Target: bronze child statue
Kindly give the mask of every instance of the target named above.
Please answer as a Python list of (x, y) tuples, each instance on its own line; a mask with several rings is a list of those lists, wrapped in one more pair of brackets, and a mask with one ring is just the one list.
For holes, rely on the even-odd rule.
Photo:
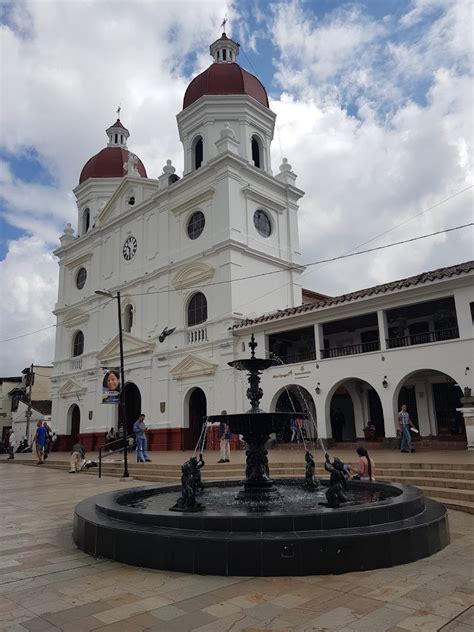
[(344, 463), (336, 456), (331, 464), (330, 459), (328, 452), (327, 454), (326, 452), (324, 468), (330, 473), (330, 484), (326, 494), (327, 506), (331, 508), (339, 508), (341, 503), (348, 502), (348, 499), (344, 492), (348, 488), (344, 468)]

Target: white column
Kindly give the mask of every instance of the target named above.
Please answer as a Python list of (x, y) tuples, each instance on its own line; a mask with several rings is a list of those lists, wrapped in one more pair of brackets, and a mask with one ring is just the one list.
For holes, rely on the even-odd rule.
[(322, 333), (322, 328), (320, 324), (315, 324), (314, 327), (315, 342), (316, 360), (319, 361), (321, 360), (321, 351), (323, 338)]
[(388, 337), (388, 331), (385, 312), (382, 310), (377, 310), (377, 316), (379, 333), (380, 343), (380, 350), (386, 350), (387, 346), (386, 344), (386, 340)]
[(324, 439), (331, 438), (332, 436), (330, 421), (326, 420), (325, 406), (324, 404), (325, 396), (323, 392), (321, 392), (320, 395), (315, 395), (314, 399), (316, 410), (316, 423), (317, 427), (318, 437)]
[(431, 433), (431, 427), (430, 423), (428, 401), (429, 389), (425, 379), (421, 381), (415, 381), (415, 395), (419, 426), (420, 434), (422, 436), (429, 436)]
[(469, 395), (461, 398), (462, 408), (456, 409), (463, 414), (464, 421), (466, 430), (467, 446), (467, 450), (474, 450), (474, 397)]
[(388, 389), (384, 389), (384, 392), (381, 397), (381, 401), (383, 413), (384, 421), (385, 437), (392, 438), (397, 436), (396, 430), (397, 430), (395, 419), (396, 412), (393, 406), (393, 391), (389, 384)]
[(473, 325), (469, 303), (472, 298), (472, 294), (464, 289), (456, 292), (454, 297), (457, 320), (460, 338), (470, 338), (473, 334)]

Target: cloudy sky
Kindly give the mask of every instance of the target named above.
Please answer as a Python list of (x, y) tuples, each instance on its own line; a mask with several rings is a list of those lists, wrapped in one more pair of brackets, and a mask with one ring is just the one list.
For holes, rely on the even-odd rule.
[[(151, 178), (159, 175), (167, 157), (182, 171), (182, 155), (175, 122), (186, 86), (193, 76), (209, 65), (208, 45), (219, 36), (223, 15), (229, 15), (228, 34), (241, 43), (240, 64), (263, 80), (278, 118), (272, 158), (275, 171), (285, 155), (298, 175), (297, 184), (307, 192), (300, 209), (301, 246), (306, 263), (342, 254), (369, 242), (367, 247), (396, 241), (472, 221), (472, 9), (470, 0), (333, 0), (250, 2), (55, 0), (0, 0), (2, 50), (0, 120), (0, 252), (1, 340), (44, 329), (38, 333), (0, 344), (0, 375), (14, 374), (30, 363), (47, 364), (54, 358), (54, 307), (57, 290), (57, 264), (52, 254), (65, 223), (77, 221), (73, 190), (85, 161), (106, 145), (105, 128), (113, 122), (118, 103), (122, 105), (122, 120), (131, 132), (129, 147), (141, 157)], [(377, 253), (308, 268), (303, 286), (334, 295), (472, 258), (472, 229), (466, 229)]]

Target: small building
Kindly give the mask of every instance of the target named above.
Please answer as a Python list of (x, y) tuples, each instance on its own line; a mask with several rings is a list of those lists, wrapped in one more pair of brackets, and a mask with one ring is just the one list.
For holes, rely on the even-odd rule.
[[(7, 431), (13, 426), (18, 438), (23, 438), (26, 434), (29, 391), (28, 375), (30, 369), (26, 368), (21, 376), (9, 378), (0, 378), (2, 392), (0, 413), (1, 435), (3, 440)], [(38, 420), (51, 419), (51, 378), (53, 370), (53, 366), (34, 365), (34, 379), (31, 391), (31, 410), (29, 440), (34, 434), (34, 428)]]

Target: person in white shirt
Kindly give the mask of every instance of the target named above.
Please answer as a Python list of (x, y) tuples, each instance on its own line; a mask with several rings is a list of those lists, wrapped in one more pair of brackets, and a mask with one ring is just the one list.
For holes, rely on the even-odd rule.
[(16, 446), (16, 437), (13, 429), (10, 429), (9, 434), (8, 441), (9, 459), (14, 459), (14, 453)]
[(402, 435), (401, 444), (400, 448), (401, 452), (415, 452), (415, 449), (413, 447), (412, 441), (410, 433), (410, 427), (415, 428), (413, 423), (407, 410), (407, 407), (404, 403), (401, 407), (401, 410), (398, 414), (398, 432)]

